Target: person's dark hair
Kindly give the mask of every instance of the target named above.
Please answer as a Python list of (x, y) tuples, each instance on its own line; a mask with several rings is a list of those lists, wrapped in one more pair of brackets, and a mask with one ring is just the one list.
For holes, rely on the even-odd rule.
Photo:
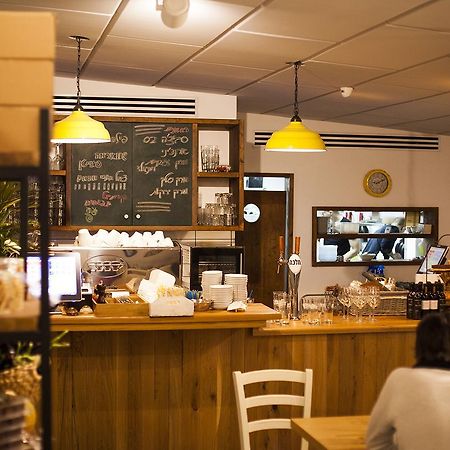
[(416, 342), (416, 363), (415, 367), (446, 368), (450, 368), (450, 313), (431, 313), (423, 318), (419, 324), (417, 329)]

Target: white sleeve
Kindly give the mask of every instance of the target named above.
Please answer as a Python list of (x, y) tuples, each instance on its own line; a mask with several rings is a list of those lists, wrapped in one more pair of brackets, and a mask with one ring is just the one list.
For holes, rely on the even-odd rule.
[(371, 413), (366, 436), (366, 440), (367, 450), (394, 450), (397, 448), (394, 442), (394, 435), (395, 431), (394, 424), (394, 409), (392, 402), (396, 392), (399, 387), (395, 373), (391, 373), (385, 383)]

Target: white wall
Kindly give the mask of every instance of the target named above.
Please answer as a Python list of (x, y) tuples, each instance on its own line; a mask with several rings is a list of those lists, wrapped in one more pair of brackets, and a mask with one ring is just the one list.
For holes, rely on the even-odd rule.
[[(303, 263), (303, 270), (300, 285), (301, 293), (322, 292), (325, 286), (337, 283), (345, 284), (354, 279), (360, 279), (363, 266), (351, 267), (311, 267), (312, 206), (376, 206), (380, 207), (393, 206), (405, 207), (410, 206), (439, 206), (439, 234), (450, 233), (450, 210), (449, 205), (450, 183), (450, 136), (440, 136), (440, 151), (377, 150), (369, 149), (332, 149), (324, 153), (316, 154), (300, 153), (296, 154), (268, 153), (260, 146), (252, 146), (254, 131), (273, 131), (286, 125), (289, 119), (273, 116), (247, 114), (242, 117), (245, 121), (245, 172), (294, 173), (294, 234), (302, 237), (301, 255)], [(362, 181), (367, 171), (375, 168), (382, 168), (389, 172), (393, 181), (392, 191), (385, 198), (373, 198), (364, 191)], [(304, 121), (305, 125), (319, 132), (391, 134), (408, 134), (403, 131), (312, 121)], [(406, 266), (400, 267), (386, 266), (386, 274), (405, 281), (414, 279), (416, 266)]]

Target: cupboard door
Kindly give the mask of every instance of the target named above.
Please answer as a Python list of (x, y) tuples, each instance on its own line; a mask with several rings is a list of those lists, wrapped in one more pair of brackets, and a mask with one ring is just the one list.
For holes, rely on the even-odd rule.
[(105, 122), (104, 124), (111, 136), (111, 142), (102, 144), (84, 144), (72, 145), (72, 158), (70, 183), (71, 197), (71, 224), (83, 226), (110, 225), (132, 225), (132, 166), (133, 144), (133, 124), (117, 122)]
[(134, 124), (133, 171), (133, 225), (163, 226), (192, 226), (192, 173), (193, 139), (192, 124), (188, 123), (153, 123), (148, 122)]

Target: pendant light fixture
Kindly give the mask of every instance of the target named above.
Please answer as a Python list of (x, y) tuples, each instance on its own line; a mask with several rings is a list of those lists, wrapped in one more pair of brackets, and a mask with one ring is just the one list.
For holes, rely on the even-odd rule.
[(109, 133), (101, 122), (95, 120), (90, 117), (84, 112), (80, 102), (80, 92), (81, 52), (81, 41), (88, 40), (88, 38), (76, 35), (69, 38), (76, 40), (78, 47), (77, 74), (77, 97), (76, 104), (72, 112), (69, 116), (54, 124), (53, 133), (51, 142), (56, 143), (76, 143), (80, 144), (91, 143), (103, 143), (110, 142), (110, 137)]
[(275, 131), (267, 142), (265, 147), (266, 151), (281, 152), (321, 152), (326, 151), (325, 145), (319, 134), (311, 130), (304, 126), (299, 116), (298, 101), (298, 69), (301, 64), (300, 60), (289, 64), (294, 66), (295, 72), (295, 86), (294, 109), (294, 114), (289, 124), (285, 127), (278, 131)]

